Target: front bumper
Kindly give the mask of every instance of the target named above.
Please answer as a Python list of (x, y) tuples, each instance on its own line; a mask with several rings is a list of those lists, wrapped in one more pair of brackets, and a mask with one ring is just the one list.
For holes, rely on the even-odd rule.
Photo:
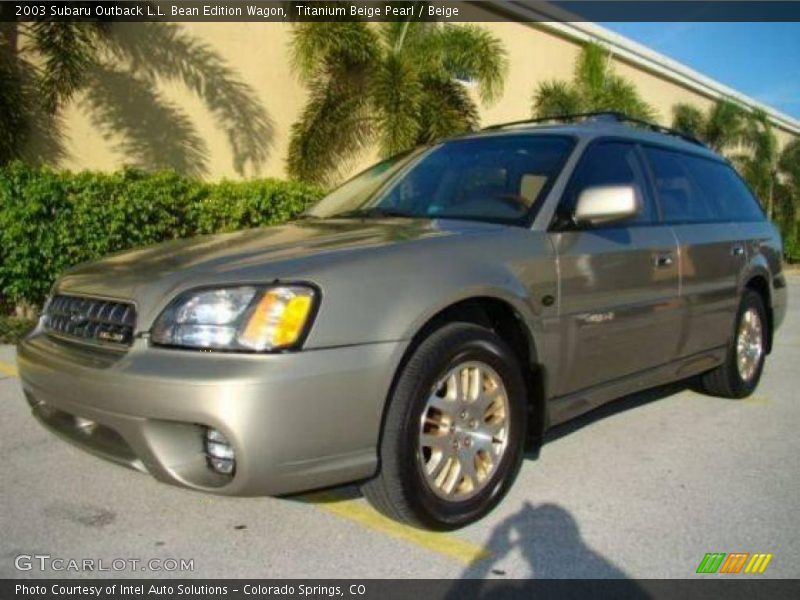
[[(149, 473), (163, 481), (200, 490), (231, 495), (279, 495), (348, 482), (372, 476), (377, 466), (377, 445), (384, 403), (395, 371), (406, 348), (406, 342), (391, 342), (289, 353), (256, 355), (186, 351), (155, 348), (139, 339), (126, 354), (84, 347), (37, 334), (23, 341), (17, 349), (19, 371), (25, 395), (36, 417), (50, 430), (96, 455)], [(228, 438), (236, 453), (236, 472), (232, 478), (213, 473), (207, 466), (202, 443), (203, 426), (217, 428)]]

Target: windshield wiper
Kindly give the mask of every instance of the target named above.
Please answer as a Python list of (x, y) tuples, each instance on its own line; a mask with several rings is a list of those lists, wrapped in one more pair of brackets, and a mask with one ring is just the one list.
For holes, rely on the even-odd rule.
[(373, 207), (352, 210), (333, 215), (333, 218), (371, 218), (394, 217), (408, 218), (417, 219), (426, 217), (416, 214), (405, 212), (401, 210), (389, 207), (382, 207), (377, 206)]

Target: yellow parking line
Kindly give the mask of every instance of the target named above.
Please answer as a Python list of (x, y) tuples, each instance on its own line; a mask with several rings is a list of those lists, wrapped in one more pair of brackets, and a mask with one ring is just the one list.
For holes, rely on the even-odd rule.
[(401, 524), (380, 514), (362, 501), (332, 492), (319, 492), (300, 497), (299, 499), (313, 504), (341, 517), (354, 521), (369, 528), (449, 557), (466, 564), (470, 564), (489, 557), (491, 553), (483, 547), (449, 534), (425, 531)]
[(15, 365), (1, 361), (0, 362), (0, 373), (10, 376), (14, 377), (18, 377), (18, 372)]

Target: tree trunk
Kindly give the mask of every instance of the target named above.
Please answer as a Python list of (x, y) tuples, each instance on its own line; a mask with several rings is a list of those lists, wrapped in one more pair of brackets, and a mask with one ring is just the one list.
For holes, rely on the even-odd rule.
[(768, 194), (767, 203), (767, 215), (770, 221), (773, 219), (774, 201), (774, 178), (775, 177), (771, 176), (769, 182)]

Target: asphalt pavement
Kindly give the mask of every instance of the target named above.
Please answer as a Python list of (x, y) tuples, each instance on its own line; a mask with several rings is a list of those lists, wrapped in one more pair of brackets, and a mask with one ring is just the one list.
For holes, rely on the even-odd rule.
[[(538, 457), (528, 457), (509, 496), (485, 520), (457, 532), (437, 535), (400, 526), (376, 514), (352, 486), (293, 498), (227, 498), (197, 493), (158, 483), (151, 477), (104, 462), (64, 443), (42, 429), (30, 415), (13, 368), (14, 348), (5, 345), (0, 350), (0, 577), (82, 577), (88, 574), (70, 570), (69, 560), (92, 560), (108, 569), (93, 576), (155, 577), (374, 578), (544, 577), (691, 578), (707, 552), (770, 552), (773, 556), (764, 574), (735, 577), (799, 577), (800, 573), (800, 309), (800, 273), (790, 275), (790, 308), (756, 394), (743, 402), (705, 397), (679, 384), (625, 398), (552, 431)], [(16, 558), (48, 554), (51, 559)], [(42, 559), (51, 568), (39, 570)], [(188, 571), (179, 572), (181, 559)]]

